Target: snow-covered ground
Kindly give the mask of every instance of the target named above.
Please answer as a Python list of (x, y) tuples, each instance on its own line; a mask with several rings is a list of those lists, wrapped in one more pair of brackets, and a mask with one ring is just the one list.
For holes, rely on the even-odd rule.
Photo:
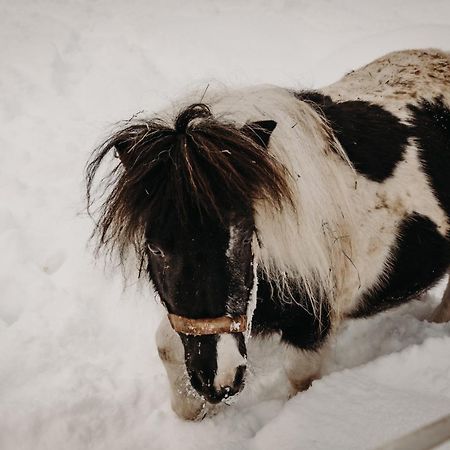
[(86, 244), (92, 224), (83, 211), (83, 167), (91, 149), (105, 136), (113, 123), (142, 110), (152, 113), (192, 87), (205, 86), (210, 79), (236, 85), (265, 82), (297, 87), (318, 87), (337, 79), (345, 72), (394, 49), (435, 46), (450, 49), (450, 3), (446, 0), (309, 1), (231, 0), (192, 1), (182, 0), (100, 0), (96, 1), (0, 0), (0, 449), (228, 449), (369, 449), (450, 412), (450, 324), (434, 325), (424, 320), (437, 302), (442, 285), (422, 300), (366, 321), (347, 323), (336, 341), (328, 363), (329, 375), (314, 383), (309, 390), (287, 401), (278, 365), (269, 347), (258, 351), (261, 357), (253, 363), (253, 380), (237, 402), (213, 418), (195, 424), (181, 421), (170, 411), (167, 382), (156, 353), (153, 337), (161, 310), (148, 287), (137, 289), (132, 280), (124, 292), (119, 269), (93, 260)]

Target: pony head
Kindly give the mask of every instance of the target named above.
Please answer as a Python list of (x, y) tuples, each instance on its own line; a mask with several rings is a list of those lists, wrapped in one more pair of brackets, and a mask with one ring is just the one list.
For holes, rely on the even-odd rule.
[(123, 263), (129, 249), (135, 251), (168, 312), (184, 346), (186, 368), (193, 386), (208, 402), (215, 403), (240, 391), (243, 387), (246, 365), (245, 320), (253, 291), (256, 296), (255, 253), (257, 243), (254, 214), (259, 202), (265, 202), (278, 211), (291, 196), (286, 169), (271, 156), (267, 149), (270, 137), (277, 124), (271, 120), (249, 123), (242, 127), (216, 119), (208, 106), (200, 103), (191, 105), (180, 112), (172, 123), (156, 119), (129, 123), (96, 149), (87, 170), (88, 204), (92, 206), (91, 193), (95, 176), (105, 156), (115, 149), (119, 162), (104, 180), (109, 189), (99, 210), (100, 216), (94, 233), (98, 238), (99, 246), (117, 250)]

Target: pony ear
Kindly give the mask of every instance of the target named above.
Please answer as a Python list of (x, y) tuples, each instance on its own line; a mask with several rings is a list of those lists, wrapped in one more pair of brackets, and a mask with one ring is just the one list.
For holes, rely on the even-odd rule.
[(273, 131), (277, 127), (277, 122), (270, 120), (263, 120), (249, 123), (243, 126), (242, 130), (245, 134), (251, 138), (258, 144), (265, 148), (268, 148), (270, 138)]
[(134, 164), (139, 154), (143, 149), (135, 145), (136, 140), (139, 140), (139, 135), (135, 134), (131, 137), (118, 135), (113, 141), (111, 146), (114, 150), (114, 156), (119, 159), (121, 163), (126, 170), (130, 169)]
[(129, 149), (127, 144), (123, 141), (118, 141), (114, 142), (114, 156), (119, 159), (126, 169), (130, 162), (129, 159), (129, 155), (127, 155)]

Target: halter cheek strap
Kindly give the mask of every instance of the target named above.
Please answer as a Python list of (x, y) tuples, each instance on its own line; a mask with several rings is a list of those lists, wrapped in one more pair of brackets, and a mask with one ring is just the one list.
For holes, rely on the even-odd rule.
[(176, 332), (185, 334), (198, 336), (205, 335), (211, 335), (225, 333), (237, 333), (246, 331), (247, 327), (247, 319), (246, 315), (243, 315), (235, 317), (223, 316), (214, 318), (198, 319), (193, 319), (169, 313), (168, 316), (169, 321), (172, 327)]

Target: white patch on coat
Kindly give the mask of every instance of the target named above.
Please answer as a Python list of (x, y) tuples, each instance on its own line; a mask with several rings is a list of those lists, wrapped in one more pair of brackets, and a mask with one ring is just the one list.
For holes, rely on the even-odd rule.
[[(252, 250), (253, 281), (253, 285), (251, 290), (247, 307), (247, 329), (245, 334), (245, 338), (246, 344), (251, 336), (253, 315), (257, 305), (258, 274), (257, 274), (258, 262), (254, 256), (254, 252)], [(253, 249), (257, 245), (257, 241), (256, 236), (253, 237), (252, 247)]]
[(354, 100), (358, 99), (380, 105), (405, 121), (409, 113), (406, 104), (416, 104), (422, 98), (430, 100), (442, 95), (448, 105), (450, 101), (450, 71), (448, 67), (450, 63), (450, 55), (437, 49), (419, 49), (393, 52), (379, 58), (363, 67), (349, 73), (340, 80), (322, 89), (321, 92), (339, 101)]
[(311, 350), (303, 350), (288, 344), (283, 344), (282, 347), (283, 367), (290, 382), (293, 394), (307, 389), (313, 380), (319, 378), (321, 374), (322, 362), (324, 353), (328, 350), (328, 345), (324, 345), (315, 351)]
[(232, 386), (233, 384), (238, 366), (246, 364), (246, 360), (239, 351), (236, 339), (229, 333), (225, 333), (218, 336), (217, 347), (217, 371), (214, 380), (214, 387), (219, 390), (220, 389), (227, 386)]

